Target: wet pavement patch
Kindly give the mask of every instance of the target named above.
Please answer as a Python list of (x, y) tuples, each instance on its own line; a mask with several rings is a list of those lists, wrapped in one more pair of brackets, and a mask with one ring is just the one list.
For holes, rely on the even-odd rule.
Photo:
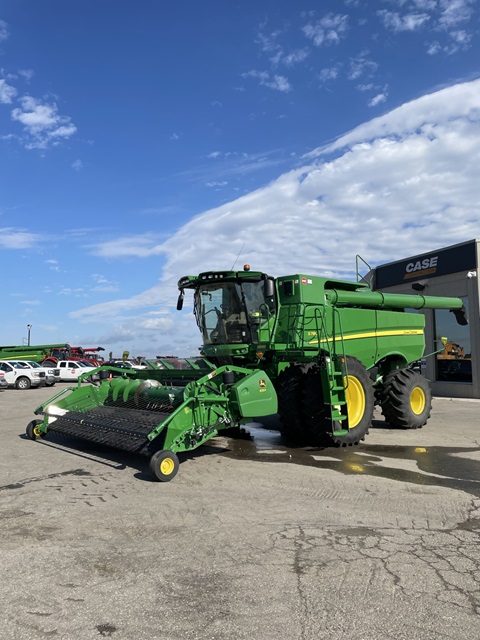
[(228, 438), (228, 450), (223, 453), (224, 456), (236, 459), (278, 463), (287, 463), (328, 469), (348, 475), (365, 475), (384, 478), (418, 485), (443, 487), (462, 490), (480, 498), (480, 460), (473, 460), (461, 455), (480, 452), (480, 447), (425, 447), (363, 444), (347, 448), (333, 448), (295, 447), (287, 444), (278, 431), (264, 428), (261, 424), (254, 423), (247, 425), (239, 431), (236, 438)]

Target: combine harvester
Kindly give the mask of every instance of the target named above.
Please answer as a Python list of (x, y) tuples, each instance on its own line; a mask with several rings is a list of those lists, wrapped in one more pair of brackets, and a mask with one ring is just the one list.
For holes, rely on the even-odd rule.
[(186, 289), (194, 292), (194, 315), (203, 338), (202, 357), (187, 359), (162, 359), (144, 370), (116, 370), (123, 375), (112, 379), (107, 366), (98, 369), (103, 380), (98, 385), (67, 388), (34, 411), (42, 417), (27, 424), (27, 435), (32, 439), (56, 432), (119, 449), (149, 455), (151, 472), (161, 481), (171, 481), (178, 471), (177, 453), (194, 450), (223, 429), (243, 425), (254, 418), (279, 413), (283, 433), (291, 439), (315, 446), (348, 446), (363, 440), (371, 424), (375, 402), (379, 404), (388, 423), (405, 428), (419, 428), (429, 420), (432, 396), (427, 379), (410, 366), (424, 356), (424, 316), (404, 309), (450, 309), (461, 324), (467, 324), (462, 299), (416, 295), (384, 294), (372, 291), (367, 284), (298, 274), (274, 278), (246, 267), (241, 271), (208, 272), (180, 278), (177, 310), (181, 310)]

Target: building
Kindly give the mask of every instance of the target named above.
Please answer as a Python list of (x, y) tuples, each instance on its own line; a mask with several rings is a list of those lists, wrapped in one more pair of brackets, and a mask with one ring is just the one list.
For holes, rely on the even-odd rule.
[(464, 243), (454, 245), (379, 266), (373, 270), (373, 288), (379, 291), (397, 293), (415, 293), (431, 296), (448, 296), (459, 297), (463, 299), (469, 323), (465, 326), (458, 325), (453, 314), (447, 310), (429, 309), (422, 311), (426, 318), (425, 336), (427, 357), (421, 362), (424, 373), (431, 382), (434, 395), (448, 397), (480, 398), (480, 303), (478, 269), (479, 262), (480, 240), (472, 240)]

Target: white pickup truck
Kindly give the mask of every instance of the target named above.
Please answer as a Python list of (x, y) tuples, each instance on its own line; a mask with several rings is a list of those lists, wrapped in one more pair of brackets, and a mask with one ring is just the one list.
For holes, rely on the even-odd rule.
[(92, 366), (86, 366), (83, 362), (77, 361), (63, 360), (59, 360), (56, 365), (55, 368), (59, 370), (60, 374), (60, 381), (77, 381), (79, 376), (82, 374), (93, 371), (96, 367)]
[(31, 387), (37, 387), (44, 386), (46, 382), (46, 376), (45, 371), (39, 371), (23, 366), (22, 363), (11, 362), (7, 360), (0, 360), (0, 371), (3, 371), (9, 387), (25, 390)]

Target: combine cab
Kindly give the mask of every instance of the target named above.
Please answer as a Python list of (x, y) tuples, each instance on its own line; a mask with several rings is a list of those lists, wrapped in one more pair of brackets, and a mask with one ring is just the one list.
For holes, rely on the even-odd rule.
[(243, 271), (209, 272), (182, 278), (178, 284), (180, 292), (177, 308), (181, 311), (186, 289), (194, 292), (194, 313), (203, 339), (202, 358), (161, 358), (141, 370), (112, 370), (122, 376), (111, 379), (109, 367), (97, 369), (104, 379), (99, 386), (81, 386), (63, 391), (35, 411), (42, 417), (29, 423), (26, 434), (33, 439), (55, 432), (149, 456), (152, 473), (161, 481), (171, 480), (178, 471), (177, 453), (195, 449), (222, 430), (279, 411), (283, 433), (290, 439), (317, 446), (345, 446), (359, 443), (366, 435), (373, 417), (374, 404), (378, 402), (391, 425), (415, 429), (425, 424), (431, 412), (431, 394), (428, 381), (410, 366), (424, 355), (424, 316), (404, 309), (442, 308), (452, 310), (461, 324), (466, 322), (461, 299), (378, 293), (359, 283), (296, 274), (275, 279), (263, 273), (250, 271), (246, 266)]

